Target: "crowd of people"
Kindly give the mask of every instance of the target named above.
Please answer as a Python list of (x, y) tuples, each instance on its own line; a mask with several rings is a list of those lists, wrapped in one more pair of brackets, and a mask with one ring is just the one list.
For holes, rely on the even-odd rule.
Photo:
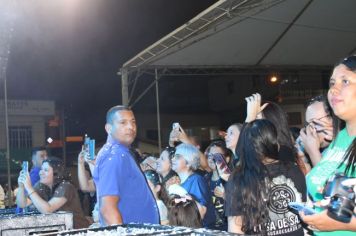
[[(87, 159), (84, 148), (78, 157), (78, 173), (79, 187), (82, 191), (96, 194), (96, 201), (91, 218), (86, 217), (82, 210), (77, 190), (69, 180), (69, 176), (60, 159), (48, 157), (44, 150), (33, 150), (33, 167), (30, 173), (21, 170), (18, 180), (19, 188), (16, 201), (19, 208), (30, 206), (45, 214), (61, 210), (73, 212), (75, 229), (91, 226), (105, 226), (135, 222), (214, 229), (250, 235), (356, 235), (355, 199), (356, 155), (356, 56), (351, 56), (341, 61), (335, 66), (329, 82), (328, 96), (320, 95), (307, 102), (306, 111), (306, 125), (298, 131), (289, 128), (287, 116), (279, 104), (268, 101), (262, 101), (261, 95), (257, 93), (246, 98), (247, 112), (245, 122), (230, 124), (224, 138), (212, 141), (205, 150), (200, 150), (200, 146), (193, 138), (188, 136), (179, 124), (175, 124), (169, 136), (169, 146), (162, 151), (159, 158), (146, 157), (142, 158), (131, 146), (135, 139), (137, 131), (134, 113), (128, 106), (114, 106), (107, 112), (105, 129), (108, 135), (106, 143), (100, 150), (94, 160)], [(300, 203), (297, 212), (290, 207), (290, 203)], [(85, 170), (87, 164), (90, 171)]]

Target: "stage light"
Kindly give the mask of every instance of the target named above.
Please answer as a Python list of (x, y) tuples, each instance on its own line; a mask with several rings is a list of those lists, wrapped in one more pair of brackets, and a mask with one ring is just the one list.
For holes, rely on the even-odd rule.
[(270, 76), (270, 81), (271, 83), (275, 83), (278, 82), (278, 77), (276, 76), (272, 76), (271, 78)]

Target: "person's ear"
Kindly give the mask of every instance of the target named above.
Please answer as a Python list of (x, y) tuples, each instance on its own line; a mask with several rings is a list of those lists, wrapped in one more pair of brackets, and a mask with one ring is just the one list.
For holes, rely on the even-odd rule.
[(112, 129), (113, 129), (112, 125), (108, 123), (105, 124), (105, 129), (108, 134), (111, 134), (112, 133)]

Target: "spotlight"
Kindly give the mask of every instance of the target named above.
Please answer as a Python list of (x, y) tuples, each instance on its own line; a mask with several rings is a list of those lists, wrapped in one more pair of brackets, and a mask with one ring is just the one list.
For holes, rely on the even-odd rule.
[(272, 83), (274, 83), (278, 82), (278, 77), (277, 76), (274, 76), (270, 77), (269, 81)]

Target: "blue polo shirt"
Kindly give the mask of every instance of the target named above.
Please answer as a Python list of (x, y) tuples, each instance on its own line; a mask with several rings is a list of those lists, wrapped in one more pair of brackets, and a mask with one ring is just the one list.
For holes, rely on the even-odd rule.
[(216, 217), (215, 214), (215, 210), (214, 206), (212, 202), (212, 197), (209, 186), (204, 178), (198, 174), (194, 173), (188, 177), (185, 182), (181, 184), (181, 185), (188, 193), (194, 197), (197, 202), (207, 208), (207, 211), (203, 220), (203, 225), (204, 227), (213, 229), (215, 224)]
[[(121, 214), (124, 223), (148, 223), (159, 224), (159, 214), (156, 202), (143, 174), (136, 163), (128, 148), (115, 140), (109, 136), (106, 143), (98, 154), (94, 171), (93, 177), (96, 187), (99, 205), (100, 207), (100, 198), (107, 196), (118, 196), (119, 198), (118, 208)], [(102, 226), (105, 226), (101, 213), (100, 216), (100, 222)]]
[(41, 169), (42, 168), (37, 167), (33, 167), (30, 172), (29, 174), (30, 176), (32, 186), (34, 186), (40, 179), (39, 173)]

